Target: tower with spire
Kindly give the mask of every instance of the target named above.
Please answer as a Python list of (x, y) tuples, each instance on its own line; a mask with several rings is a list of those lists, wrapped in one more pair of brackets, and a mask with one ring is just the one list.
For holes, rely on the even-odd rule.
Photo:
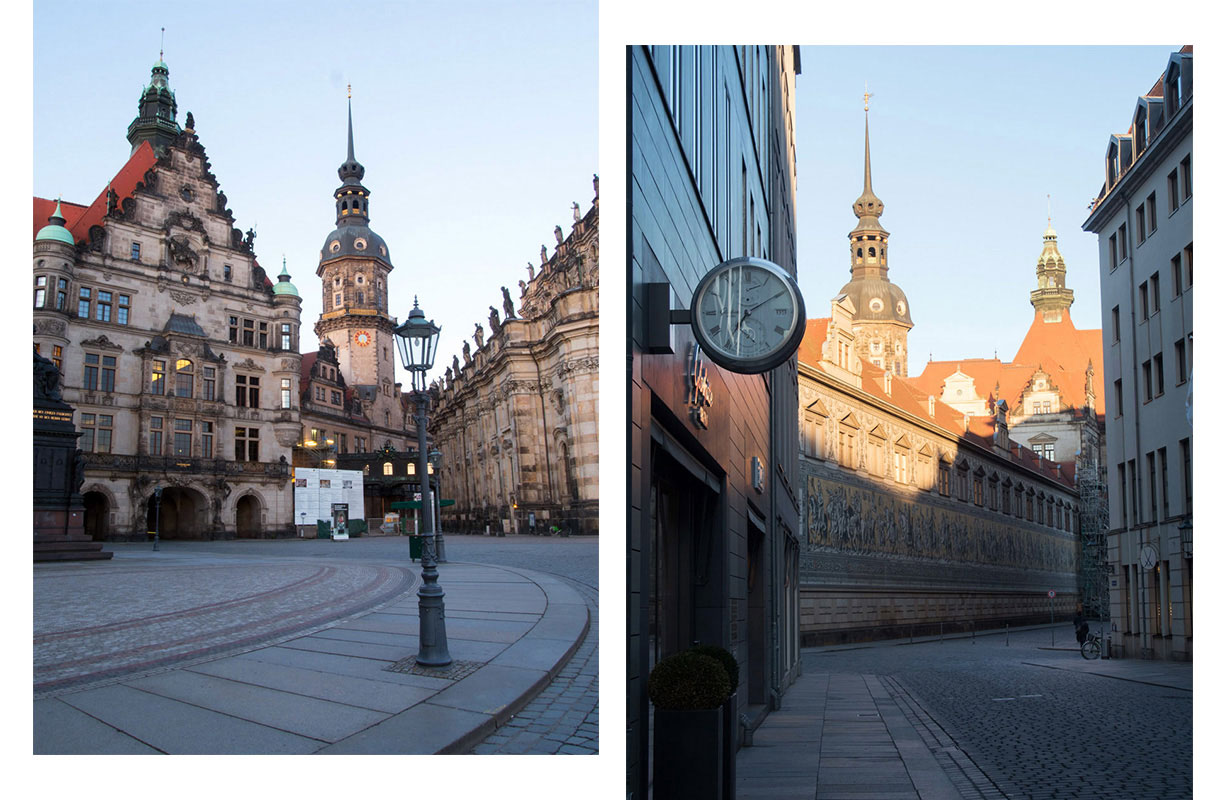
[(143, 141), (149, 141), (158, 156), (180, 135), (181, 130), (176, 122), (177, 103), (174, 93), (168, 86), (169, 69), (163, 60), (163, 46), (159, 56), (152, 68), (150, 82), (143, 90), (140, 97), (137, 116), (129, 125), (127, 136), (133, 155)]
[(854, 331), (859, 357), (900, 376), (907, 375), (908, 361), (907, 336), (913, 324), (907, 299), (902, 289), (889, 280), (887, 256), (889, 234), (879, 222), (885, 206), (872, 189), (868, 115), (870, 95), (865, 89), (865, 146), (863, 191), (854, 204), (853, 211), (859, 221), (849, 235), (851, 258), (851, 278), (839, 292), (848, 296), (856, 309)]
[(1073, 291), (1067, 288), (1065, 278), (1066, 270), (1065, 261), (1058, 248), (1056, 231), (1052, 228), (1052, 219), (1047, 215), (1047, 228), (1043, 235), (1043, 249), (1038, 259), (1036, 272), (1037, 288), (1030, 293), (1030, 301), (1036, 310), (1037, 316), (1047, 323), (1057, 323), (1063, 320), (1064, 312), (1068, 312), (1073, 302)]
[(320, 342), (332, 344), (348, 386), (355, 389), (364, 412), (374, 425), (400, 433), (403, 428), (403, 416), (399, 389), (395, 381), (393, 332), (394, 320), (389, 316), (387, 298), (388, 276), (393, 268), (385, 241), (369, 227), (369, 190), (361, 183), (366, 170), (355, 158), (350, 86), (348, 89), (347, 159), (337, 168), (341, 183), (335, 191), (336, 228), (327, 236), (321, 251), (317, 272), (322, 281), (322, 313), (314, 329)]

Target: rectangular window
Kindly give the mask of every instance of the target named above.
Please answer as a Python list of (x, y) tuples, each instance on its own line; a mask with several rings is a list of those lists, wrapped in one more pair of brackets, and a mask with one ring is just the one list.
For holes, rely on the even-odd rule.
[(330, 393), (331, 403), (336, 406), (342, 407), (343, 403), (342, 396), (340, 392), (335, 390), (331, 390)]
[(1118, 464), (1118, 483), (1120, 490), (1122, 524), (1125, 529), (1129, 527), (1127, 496), (1126, 470), (1125, 464)]
[(1136, 229), (1137, 243), (1142, 244), (1146, 238), (1146, 228), (1145, 209), (1143, 205), (1139, 205), (1136, 210)]
[(121, 294), (118, 297), (117, 323), (121, 325), (126, 325), (129, 323), (130, 303), (130, 296)]
[(163, 418), (159, 416), (150, 417), (149, 455), (160, 456), (163, 452)]
[(1118, 235), (1119, 258), (1119, 262), (1125, 261), (1128, 256), (1128, 241), (1126, 225), (1124, 223), (1119, 226)]
[(1192, 191), (1191, 156), (1187, 155), (1180, 163), (1180, 170), (1181, 178), (1180, 182), (1182, 194), (1182, 202), (1191, 197)]
[(1149, 281), (1149, 287), (1151, 307), (1151, 313), (1154, 315), (1160, 311), (1160, 292), (1158, 271), (1152, 274)]
[(215, 390), (216, 384), (216, 371), (214, 367), (203, 367), (203, 399), (211, 401), (216, 399), (216, 394)]
[(230, 343), (237, 343), (238, 339), (238, 318), (235, 316), (229, 316), (229, 339)]
[(1150, 402), (1153, 398), (1153, 389), (1151, 379), (1151, 360), (1143, 361), (1142, 368), (1142, 377), (1143, 381), (1145, 402)]
[(259, 322), (258, 348), (266, 349), (268, 344), (268, 323), (264, 322)]
[(140, 261), (140, 255), (141, 247), (139, 242), (133, 242), (131, 248), (131, 260), (136, 261)]
[(96, 320), (108, 322), (111, 320), (112, 298), (112, 292), (99, 290), (98, 292), (96, 308)]
[(1178, 176), (1175, 169), (1167, 175), (1170, 204), (1171, 209), (1174, 213), (1178, 209), (1179, 205)]
[(56, 304), (55, 309), (62, 311), (66, 310), (66, 305), (68, 293), (68, 280), (61, 278), (57, 282)]
[(173, 455), (187, 457), (191, 456), (192, 420), (174, 419), (174, 434)]
[(254, 321), (250, 319), (242, 319), (242, 344), (246, 346), (253, 346), (254, 342)]
[(232, 266), (227, 264), (223, 265), (223, 280), (227, 282), (232, 282)]
[(287, 409), (291, 408), (291, 378), (281, 378), (281, 408)]
[(1109, 239), (1109, 247), (1110, 267), (1111, 271), (1116, 269), (1118, 263), (1117, 252), (1117, 234), (1112, 234)]
[(1179, 441), (1179, 447), (1181, 455), (1184, 514), (1192, 514), (1192, 475), (1191, 452), (1190, 448), (1191, 444), (1190, 439), (1186, 438)]
[(346, 433), (339, 434), (340, 442), (340, 453), (347, 453), (347, 435)]
[(175, 366), (175, 396), (187, 398), (193, 397), (193, 362), (187, 359), (177, 359)]
[(77, 317), (84, 319), (90, 318), (91, 304), (91, 289), (87, 287), (81, 287), (79, 290), (79, 295)]
[(323, 402), (325, 402), (326, 396), (326, 391), (324, 387), (320, 385), (315, 386), (315, 391), (314, 395), (316, 400)]
[(1157, 230), (1157, 216), (1155, 199), (1155, 194), (1153, 191), (1148, 197), (1146, 202), (1148, 215), (1148, 219), (1149, 235)]
[(96, 424), (96, 415), (89, 413), (81, 413), (79, 428), (80, 428), (80, 436), (78, 440), (79, 448), (84, 452), (93, 452), (94, 438), (94, 428)]
[(1162, 352), (1153, 356), (1153, 369), (1155, 381), (1155, 396), (1159, 396), (1163, 394), (1164, 390), (1164, 374)]
[(1118, 417), (1122, 416), (1123, 410), (1122, 381), (1121, 379), (1116, 379), (1113, 384), (1114, 388), (1114, 404), (1117, 418)]
[(1171, 265), (1170, 269), (1172, 284), (1172, 296), (1175, 298), (1181, 295), (1182, 289), (1181, 254), (1177, 254), (1170, 259)]
[(153, 360), (152, 365), (151, 393), (155, 395), (161, 395), (165, 394), (165, 377), (166, 361), (162, 360)]
[(62, 346), (57, 345), (53, 345), (52, 350), (52, 363), (62, 372), (63, 367), (62, 364), (62, 357), (63, 353)]
[(91, 391), (97, 390), (98, 386), (100, 356), (96, 354), (92, 354), (86, 353), (84, 357), (84, 388)]
[(1161, 482), (1161, 487), (1162, 519), (1168, 519), (1169, 515), (1169, 487), (1167, 461), (1167, 448), (1159, 448), (1158, 454)]
[(117, 362), (117, 357), (113, 356), (103, 356), (101, 359), (101, 368), (99, 389), (104, 392), (111, 392), (115, 391), (115, 386)]
[(1183, 251), (1185, 258), (1185, 288), (1188, 289), (1192, 287), (1193, 283), (1193, 269), (1192, 242), (1185, 247)]
[(200, 423), (201, 429), (201, 457), (206, 458), (213, 458), (213, 439), (214, 431), (213, 422), (203, 421)]
[(282, 323), (280, 327), (280, 332), (281, 340), (280, 349), (285, 350), (292, 350), (291, 339), (291, 325), (288, 323)]
[(235, 431), (235, 461), (259, 461), (259, 430), (255, 428), (237, 427)]
[(1188, 368), (1186, 354), (1185, 340), (1183, 338), (1174, 343), (1174, 348), (1176, 360), (1176, 383), (1179, 385), (1185, 382), (1188, 376)]
[(36, 288), (34, 298), (34, 307), (41, 308), (45, 305), (47, 292), (46, 288), (47, 284), (47, 276), (36, 276)]
[(1137, 522), (1140, 518), (1139, 504), (1140, 500), (1138, 481), (1137, 462), (1134, 458), (1127, 462), (1127, 473), (1130, 483), (1130, 495), (1131, 509), (1130, 518)]
[(1157, 522), (1158, 505), (1156, 495), (1157, 486), (1156, 475), (1156, 455), (1153, 451), (1146, 454), (1146, 459), (1148, 471), (1148, 479), (1147, 484), (1149, 492), (1149, 502), (1145, 509), (1148, 513), (1150, 522)]
[(1112, 342), (1118, 342), (1121, 340), (1120, 329), (1120, 306), (1114, 306), (1111, 313), (1112, 319), (1111, 325), (1112, 331)]
[(97, 427), (94, 452), (101, 453), (110, 453), (112, 448), (113, 418), (111, 415), (97, 415)]
[(236, 379), (236, 405), (240, 407), (259, 408), (259, 377), (237, 374)]
[(1148, 286), (1146, 281), (1139, 285), (1139, 298), (1141, 314), (1141, 320), (1146, 321), (1149, 317)]

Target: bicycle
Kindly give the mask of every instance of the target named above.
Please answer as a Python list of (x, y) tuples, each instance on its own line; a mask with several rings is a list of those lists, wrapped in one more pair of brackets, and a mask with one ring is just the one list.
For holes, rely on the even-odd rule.
[(1089, 632), (1086, 636), (1085, 640), (1081, 643), (1080, 648), (1082, 657), (1086, 659), (1091, 660), (1099, 658), (1101, 651), (1100, 637), (1098, 633), (1093, 632)]

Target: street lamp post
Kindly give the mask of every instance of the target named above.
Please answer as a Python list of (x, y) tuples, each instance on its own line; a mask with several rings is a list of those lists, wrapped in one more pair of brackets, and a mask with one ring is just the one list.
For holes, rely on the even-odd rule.
[(453, 661), (448, 651), (444, 615), (444, 593), (438, 582), (435, 536), (427, 464), (427, 409), (429, 398), (426, 388), (426, 372), (433, 366), (440, 328), (425, 317), (416, 300), (406, 322), (394, 330), (403, 367), (412, 375), (412, 395), (416, 409), (415, 420), (418, 437), (418, 461), (423, 517), (423, 547), (421, 558), (423, 584), (419, 591), (420, 647), (415, 663), (425, 666), (445, 666)]
[[(447, 563), (441, 520), (439, 513), (441, 490), (438, 482), (436, 490), (436, 502), (434, 506), (435, 514), (435, 523), (437, 551), (437, 559), (439, 563)], [(429, 464), (436, 469), (438, 475), (442, 462), (443, 457), (439, 449), (433, 449), (428, 455)]]

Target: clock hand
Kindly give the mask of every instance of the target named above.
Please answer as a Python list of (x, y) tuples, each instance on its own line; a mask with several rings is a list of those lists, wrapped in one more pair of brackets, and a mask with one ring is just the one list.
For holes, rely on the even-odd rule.
[(777, 298), (785, 294), (785, 291), (781, 290), (779, 292), (763, 301), (759, 302), (750, 307), (749, 311), (755, 310)]

